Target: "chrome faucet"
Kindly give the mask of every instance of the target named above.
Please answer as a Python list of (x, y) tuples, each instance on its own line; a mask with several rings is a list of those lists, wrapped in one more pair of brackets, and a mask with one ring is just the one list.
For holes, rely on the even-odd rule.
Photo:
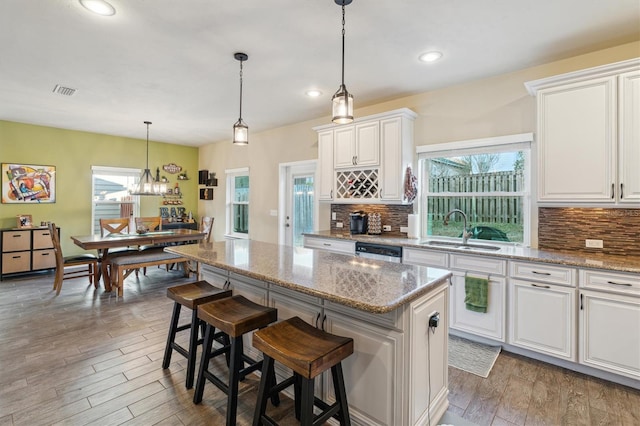
[(467, 216), (462, 210), (458, 209), (453, 209), (446, 214), (443, 223), (446, 227), (448, 224), (450, 216), (454, 213), (458, 213), (462, 215), (464, 220), (462, 236), (462, 244), (464, 245), (468, 244), (468, 240), (472, 235), (472, 233), (468, 232), (467, 228), (467, 224), (468, 220)]

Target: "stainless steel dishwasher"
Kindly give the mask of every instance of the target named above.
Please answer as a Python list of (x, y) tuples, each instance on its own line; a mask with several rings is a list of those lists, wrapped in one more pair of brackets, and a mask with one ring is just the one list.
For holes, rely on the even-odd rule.
[(356, 256), (397, 263), (401, 263), (402, 255), (402, 247), (375, 243), (357, 242), (355, 246)]

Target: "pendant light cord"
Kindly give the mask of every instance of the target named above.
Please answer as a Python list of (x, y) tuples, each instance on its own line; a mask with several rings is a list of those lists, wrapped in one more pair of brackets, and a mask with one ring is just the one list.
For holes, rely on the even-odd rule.
[(243, 62), (244, 61), (240, 60), (240, 74), (239, 72), (240, 78), (240, 121), (242, 118), (242, 99), (243, 79)]
[(344, 75), (345, 49), (345, 6), (343, 2), (342, 7), (342, 86), (344, 86)]
[(148, 145), (149, 147), (149, 126), (151, 123), (152, 122), (145, 121), (145, 124), (147, 125), (147, 129), (146, 148), (146, 169), (149, 169), (148, 162), (148, 158), (149, 150)]

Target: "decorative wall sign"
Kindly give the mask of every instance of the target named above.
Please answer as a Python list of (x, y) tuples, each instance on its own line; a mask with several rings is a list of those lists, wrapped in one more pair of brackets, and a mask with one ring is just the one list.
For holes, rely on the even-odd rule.
[(8, 204), (13, 203), (55, 203), (55, 186), (56, 170), (55, 166), (29, 165), (2, 163), (2, 203)]
[(174, 163), (169, 163), (171, 164), (163, 165), (163, 170), (167, 172), (167, 173), (174, 174), (179, 173), (182, 169), (182, 167), (177, 165)]

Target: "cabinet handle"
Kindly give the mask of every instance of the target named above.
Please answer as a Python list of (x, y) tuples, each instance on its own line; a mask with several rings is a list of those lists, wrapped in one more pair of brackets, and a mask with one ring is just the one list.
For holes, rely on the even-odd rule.
[(324, 246), (331, 246), (331, 243), (323, 243)]
[(545, 272), (540, 272), (533, 270), (531, 271), (533, 274), (540, 275), (550, 276), (552, 274)]
[(323, 315), (323, 317), (321, 325), (321, 330), (326, 331), (325, 328), (326, 315), (327, 314)]
[(47, 256), (51, 254), (49, 253), (43, 253), (40, 255), (45, 256)]
[(611, 281), (607, 281), (607, 284), (615, 285), (620, 286), (626, 286), (630, 287), (633, 285), (629, 283), (619, 283)]
[(541, 288), (550, 289), (550, 286), (546, 285), (542, 285), (531, 283), (531, 286)]
[(580, 294), (580, 310), (583, 310), (583, 294)]
[(620, 183), (620, 199), (624, 198), (623, 197), (623, 183)]
[(320, 317), (320, 313), (317, 313), (317, 315), (315, 319), (315, 327), (318, 328), (318, 321)]
[(613, 182), (611, 185), (611, 199), (614, 199), (615, 193), (615, 185)]
[(330, 190), (330, 198), (333, 198), (333, 190), (334, 189)]
[(19, 238), (23, 236), (20, 234), (15, 234), (11, 237), (15, 238)]
[(46, 236), (50, 236), (50, 234), (48, 233), (44, 233), (41, 235)]
[(12, 256), (13, 259), (19, 259), (23, 256)]

